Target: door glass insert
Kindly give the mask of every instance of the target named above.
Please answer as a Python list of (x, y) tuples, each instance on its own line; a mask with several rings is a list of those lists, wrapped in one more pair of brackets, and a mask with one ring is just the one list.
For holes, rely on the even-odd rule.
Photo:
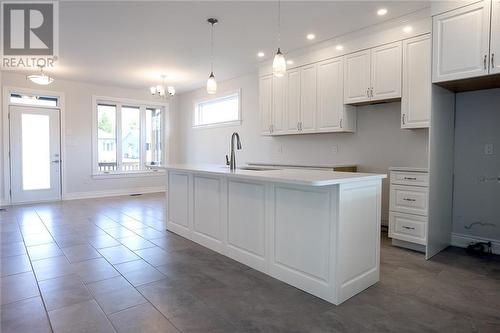
[(51, 175), (50, 168), (51, 164), (50, 157), (50, 142), (49, 119), (49, 115), (29, 114), (22, 114), (21, 118), (22, 152), (22, 178), (23, 190), (31, 190), (50, 189), (51, 179)]

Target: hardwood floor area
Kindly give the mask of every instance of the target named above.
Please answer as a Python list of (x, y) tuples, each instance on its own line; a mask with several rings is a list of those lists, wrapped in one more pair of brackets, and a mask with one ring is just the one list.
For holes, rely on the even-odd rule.
[(382, 234), (381, 265), (381, 281), (339, 306), (335, 306), (169, 232), (165, 231), (163, 193), (139, 196), (67, 201), (55, 203), (10, 207), (0, 213), (1, 276), (0, 280), (1, 321), (0, 332), (134, 332), (426, 332), (500, 332), (500, 260), (498, 256), (479, 258), (466, 255), (464, 249), (450, 248), (426, 262), (421, 254), (391, 246), (387, 236)]

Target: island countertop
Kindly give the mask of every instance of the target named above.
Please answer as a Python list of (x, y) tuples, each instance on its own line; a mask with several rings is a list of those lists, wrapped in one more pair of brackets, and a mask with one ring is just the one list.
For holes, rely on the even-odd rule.
[(217, 175), (229, 177), (270, 182), (276, 182), (318, 187), (362, 181), (379, 180), (387, 177), (387, 174), (363, 173), (341, 172), (318, 170), (295, 169), (277, 168), (267, 168), (264, 170), (256, 170), (240, 169), (248, 167), (243, 165), (235, 170), (230, 170), (228, 166), (223, 165), (205, 164), (172, 164), (161, 167), (167, 171), (192, 172)]

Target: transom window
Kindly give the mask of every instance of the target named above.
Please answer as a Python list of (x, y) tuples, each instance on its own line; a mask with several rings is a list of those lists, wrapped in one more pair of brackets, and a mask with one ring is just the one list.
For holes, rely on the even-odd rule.
[(212, 127), (220, 125), (237, 125), (241, 123), (240, 100), (240, 93), (236, 92), (225, 96), (197, 102), (195, 105), (194, 118), (193, 127)]
[(163, 133), (164, 111), (163, 107), (138, 103), (131, 101), (112, 101), (101, 99), (94, 99), (94, 109), (96, 113), (94, 144), (94, 174), (127, 173), (151, 171), (151, 167), (163, 164), (164, 160)]
[(58, 97), (45, 96), (35, 95), (20, 93), (10, 93), (10, 104), (29, 105), (33, 106), (46, 107), (58, 107)]

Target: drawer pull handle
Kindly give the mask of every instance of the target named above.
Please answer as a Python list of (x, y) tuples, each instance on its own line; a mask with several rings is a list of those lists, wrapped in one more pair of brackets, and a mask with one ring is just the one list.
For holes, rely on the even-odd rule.
[(416, 181), (418, 179), (415, 177), (404, 177), (404, 180), (412, 180)]
[(415, 227), (401, 226), (405, 229), (410, 230), (415, 230)]
[(407, 198), (403, 198), (404, 201), (413, 202), (417, 201), (415, 200), (417, 199)]

